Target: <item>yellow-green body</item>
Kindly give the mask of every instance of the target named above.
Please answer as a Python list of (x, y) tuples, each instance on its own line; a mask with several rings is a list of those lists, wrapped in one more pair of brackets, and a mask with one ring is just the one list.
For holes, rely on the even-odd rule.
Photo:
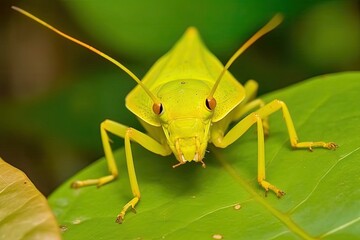
[[(119, 174), (110, 144), (109, 132), (124, 139), (126, 159), (133, 198), (123, 207), (116, 220), (121, 223), (128, 209), (134, 208), (140, 199), (140, 191), (137, 181), (131, 148), (131, 141), (136, 142), (150, 151), (163, 156), (173, 153), (178, 161), (175, 167), (191, 161), (200, 162), (205, 167), (203, 159), (209, 142), (220, 148), (225, 148), (237, 140), (253, 125), (257, 124), (258, 148), (258, 182), (266, 191), (271, 190), (280, 198), (285, 193), (265, 180), (265, 160), (264, 137), (268, 132), (268, 116), (277, 111), (281, 111), (288, 131), (291, 146), (295, 148), (306, 148), (319, 147), (334, 149), (338, 146), (332, 142), (299, 142), (289, 111), (285, 103), (279, 100), (274, 100), (266, 105), (261, 99), (256, 99), (257, 83), (251, 79), (242, 86), (227, 70), (236, 58), (256, 40), (277, 26), (282, 20), (281, 16), (277, 15), (240, 47), (224, 66), (219, 61), (203, 44), (195, 28), (190, 27), (183, 36), (168, 53), (158, 60), (141, 81), (129, 70), (119, 62), (98, 50), (80, 41), (69, 36), (29, 13), (14, 6), (13, 9), (27, 16), (62, 36), (92, 51), (108, 60), (119, 67), (135, 80), (139, 84), (126, 96), (126, 106), (138, 118), (148, 133), (143, 133), (135, 129), (110, 120), (103, 121), (100, 126), (101, 136), (110, 174), (99, 178), (77, 181), (71, 185), (76, 188), (91, 185), (101, 186), (115, 179)], [(230, 122), (234, 122), (234, 126), (228, 130)]]
[(206, 106), (205, 101), (217, 78), (224, 67), (221, 63), (203, 44), (196, 29), (191, 27), (167, 54), (160, 58), (151, 68), (142, 81), (147, 88), (163, 103), (164, 112), (159, 116), (152, 111), (152, 101), (139, 84), (126, 96), (126, 105), (129, 110), (138, 117), (144, 127), (151, 136), (164, 145), (164, 147), (169, 146), (179, 162), (190, 161), (202, 161), (213, 129), (225, 131), (232, 115), (231, 111), (238, 106), (245, 97), (245, 89), (228, 71), (223, 77), (214, 96), (217, 101), (217, 108), (211, 112)]

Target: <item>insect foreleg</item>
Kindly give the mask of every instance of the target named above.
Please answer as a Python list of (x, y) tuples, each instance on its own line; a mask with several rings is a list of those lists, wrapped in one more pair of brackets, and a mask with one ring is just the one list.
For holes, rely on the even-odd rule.
[(312, 141), (306, 142), (298, 142), (298, 139), (296, 131), (294, 125), (287, 107), (285, 103), (279, 100), (273, 100), (273, 101), (266, 105), (262, 108), (255, 112), (258, 114), (263, 117), (268, 116), (273, 113), (279, 110), (281, 110), (283, 114), (283, 117), (285, 121), (290, 139), (291, 146), (295, 148), (309, 148), (311, 151), (313, 147), (320, 147), (330, 149), (334, 149), (338, 146), (335, 143), (331, 142), (325, 142), (321, 141), (313, 142)]
[(73, 182), (71, 186), (74, 188), (78, 188), (80, 187), (92, 185), (96, 185), (99, 187), (115, 179), (118, 175), (118, 171), (114, 157), (112, 151), (110, 144), (110, 140), (108, 134), (107, 135), (106, 119), (105, 121), (101, 123), (100, 128), (101, 137), (104, 151), (107, 162), (110, 175), (109, 175), (95, 179), (80, 180)]
[(136, 176), (135, 168), (134, 167), (130, 140), (134, 141), (138, 143), (150, 151), (163, 156), (171, 154), (171, 150), (161, 144), (151, 137), (137, 130), (118, 123), (110, 120), (106, 120), (101, 123), (100, 129), (101, 131), (101, 137), (105, 154), (107, 161), (110, 175), (96, 179), (94, 179), (79, 181), (74, 182), (72, 186), (75, 187), (80, 187), (90, 185), (95, 185), (100, 186), (109, 182), (115, 179), (118, 175), (118, 171), (110, 144), (110, 139), (108, 135), (108, 132), (118, 136), (124, 138), (125, 144), (125, 152), (129, 178), (133, 197), (123, 208), (120, 213), (117, 217), (116, 222), (121, 223), (124, 217), (126, 212), (129, 208), (133, 209), (140, 199), (140, 192)]
[(217, 147), (225, 148), (241, 137), (253, 124), (257, 123), (258, 147), (258, 182), (266, 191), (271, 190), (275, 192), (279, 197), (285, 193), (265, 180), (265, 160), (264, 137), (264, 133), (262, 117), (254, 112), (249, 115), (236, 124), (225, 136), (221, 136), (214, 131), (212, 135), (212, 140), (213, 144)]
[(329, 143), (320, 141), (316, 142), (298, 142), (298, 137), (289, 112), (285, 103), (279, 100), (275, 100), (256, 111), (250, 114), (239, 122), (222, 137), (214, 128), (211, 138), (214, 145), (218, 147), (224, 148), (231, 144), (243, 135), (253, 124), (257, 123), (258, 145), (258, 182), (266, 191), (271, 190), (275, 192), (279, 197), (285, 193), (279, 189), (265, 180), (265, 161), (264, 138), (263, 124), (262, 119), (266, 117), (279, 110), (281, 110), (288, 130), (291, 145), (295, 148), (307, 148), (312, 149), (312, 147), (321, 147), (330, 149), (334, 149), (338, 146), (334, 143), (330, 142)]

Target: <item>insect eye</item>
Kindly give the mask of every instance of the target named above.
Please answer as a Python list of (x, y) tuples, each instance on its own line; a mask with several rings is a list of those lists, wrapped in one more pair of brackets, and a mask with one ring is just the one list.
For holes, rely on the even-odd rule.
[(211, 109), (211, 111), (215, 109), (216, 105), (216, 101), (215, 98), (209, 98), (211, 99), (206, 99), (206, 106), (210, 111)]
[(154, 113), (158, 115), (160, 115), (163, 111), (163, 107), (161, 103), (154, 103), (152, 108)]

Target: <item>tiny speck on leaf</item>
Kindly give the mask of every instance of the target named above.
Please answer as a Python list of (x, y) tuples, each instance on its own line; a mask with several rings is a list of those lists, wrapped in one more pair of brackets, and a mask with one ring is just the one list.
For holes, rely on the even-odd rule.
[(241, 209), (241, 205), (240, 204), (236, 204), (235, 206), (234, 204), (234, 209), (237, 210)]
[(67, 231), (68, 228), (66, 227), (68, 226), (62, 225), (59, 226), (61, 232), (63, 232)]
[(71, 222), (74, 224), (74, 225), (82, 223), (81, 222), (81, 220), (80, 219), (76, 219)]
[(219, 234), (214, 234), (212, 237), (212, 238), (217, 240), (222, 239), (223, 239), (223, 236)]

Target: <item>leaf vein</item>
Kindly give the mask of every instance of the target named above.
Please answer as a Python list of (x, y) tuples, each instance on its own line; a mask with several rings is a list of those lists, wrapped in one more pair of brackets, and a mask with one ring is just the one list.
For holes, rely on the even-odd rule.
[(261, 197), (257, 194), (255, 190), (237, 173), (235, 169), (226, 162), (221, 156), (220, 150), (215, 148), (213, 151), (215, 157), (231, 176), (247, 191), (252, 195), (253, 199), (261, 205), (284, 224), (288, 229), (299, 236), (303, 239), (315, 239), (311, 236), (303, 229), (294, 222), (290, 217), (290, 216), (277, 210)]
[(320, 184), (324, 179), (334, 168), (337, 164), (347, 157), (354, 153), (360, 149), (360, 147), (357, 148), (341, 157), (341, 158), (332, 165), (323, 175), (319, 180), (312, 190), (310, 192), (300, 203), (290, 210), (289, 209), (289, 214), (293, 214), (296, 210), (297, 209), (308, 200), (319, 186)]
[(321, 238), (327, 237), (328, 236), (336, 232), (346, 228), (359, 221), (360, 221), (360, 217), (356, 218), (348, 222), (341, 225), (334, 229), (333, 229), (326, 233), (321, 236)]
[(209, 215), (222, 210), (225, 209), (233, 207), (237, 204), (235, 203), (233, 204), (217, 208), (202, 215), (190, 221), (181, 227), (177, 228), (170, 232), (169, 232), (161, 237), (165, 238), (168, 235), (173, 233), (182, 229), (184, 229), (190, 225), (191, 224), (196, 222)]

